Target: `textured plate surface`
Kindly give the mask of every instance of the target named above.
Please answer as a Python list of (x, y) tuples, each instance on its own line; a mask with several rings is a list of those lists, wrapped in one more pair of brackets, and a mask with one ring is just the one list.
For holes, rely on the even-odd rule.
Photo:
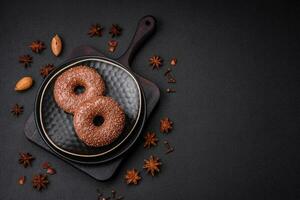
[[(44, 134), (51, 143), (55, 147), (67, 154), (86, 157), (92, 157), (104, 155), (112, 151), (120, 145), (129, 137), (136, 125), (141, 111), (141, 92), (138, 83), (131, 73), (117, 64), (110, 60), (102, 58), (88, 58), (62, 67), (53, 74), (41, 91), (39, 113), (41, 125)], [(53, 88), (55, 80), (62, 72), (77, 65), (86, 65), (95, 68), (100, 73), (106, 84), (106, 95), (111, 97), (118, 102), (123, 109), (126, 115), (126, 122), (124, 131), (118, 139), (111, 144), (103, 147), (97, 148), (89, 147), (79, 140), (74, 130), (73, 123), (73, 115), (66, 113), (58, 107), (53, 97)]]

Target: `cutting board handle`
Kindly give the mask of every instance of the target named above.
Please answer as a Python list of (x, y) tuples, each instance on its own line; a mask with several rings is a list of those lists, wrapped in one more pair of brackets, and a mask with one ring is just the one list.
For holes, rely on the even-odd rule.
[(128, 48), (122, 56), (120, 56), (117, 60), (122, 64), (128, 67), (129, 67), (130, 64), (133, 58), (133, 57), (137, 51), (152, 34), (154, 33), (156, 25), (156, 20), (153, 16), (149, 15), (145, 16), (139, 20), (136, 31), (132, 40)]

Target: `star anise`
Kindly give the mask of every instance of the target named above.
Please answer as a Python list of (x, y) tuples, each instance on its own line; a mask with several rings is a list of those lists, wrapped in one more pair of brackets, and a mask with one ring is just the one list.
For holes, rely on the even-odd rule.
[(23, 106), (21, 106), (17, 104), (15, 104), (11, 109), (11, 113), (16, 116), (17, 116), (17, 117), (23, 113)]
[(20, 153), (19, 164), (23, 165), (26, 169), (28, 167), (26, 166), (31, 166), (31, 162), (35, 159), (31, 154), (27, 153)]
[(44, 66), (40, 69), (40, 73), (42, 77), (43, 75), (43, 79), (44, 78), (50, 74), (54, 69), (55, 68), (53, 64), (48, 64)]
[(25, 68), (29, 67), (32, 62), (32, 57), (29, 55), (22, 55), (24, 56), (20, 56), (19, 59), (19, 63), (23, 64)]
[(153, 69), (159, 69), (162, 65), (163, 59), (162, 61), (161, 57), (155, 55), (153, 56), (150, 58), (149, 57), (149, 61), (150, 67), (151, 65)]
[(47, 175), (42, 174), (38, 174), (38, 175), (33, 176), (32, 182), (33, 188), (34, 188), (40, 191), (47, 188), (48, 183), (49, 183)]
[(170, 118), (165, 117), (167, 118), (164, 118), (160, 120), (160, 132), (165, 133), (167, 133), (171, 131), (173, 127), (172, 128), (173, 122), (168, 119)]
[(148, 132), (144, 137), (145, 141), (144, 146), (146, 148), (151, 148), (149, 147), (153, 146), (157, 145), (157, 142), (158, 140), (155, 133), (153, 132)]
[(32, 52), (36, 53), (40, 53), (46, 48), (44, 43), (42, 41), (36, 40), (38, 41), (33, 41), (29, 47), (31, 48)]
[(110, 29), (109, 34), (111, 34), (111, 37), (115, 37), (121, 35), (122, 28), (118, 25), (117, 24), (113, 24), (111, 28)]
[(102, 25), (96, 24), (93, 25), (92, 24), (88, 32), (88, 35), (91, 37), (97, 36), (100, 37), (102, 36), (103, 27), (100, 26)]
[(134, 185), (138, 184), (138, 181), (142, 178), (139, 176), (139, 172), (135, 169), (131, 169), (133, 170), (127, 170), (127, 172), (125, 176), (125, 181), (126, 179), (127, 184), (134, 184)]
[(155, 157), (151, 155), (147, 161), (145, 158), (144, 163), (144, 164), (143, 168), (147, 170), (147, 172), (151, 174), (153, 176), (155, 176), (155, 173), (160, 171), (160, 169), (159, 169), (162, 164), (163, 163), (159, 162), (159, 158)]

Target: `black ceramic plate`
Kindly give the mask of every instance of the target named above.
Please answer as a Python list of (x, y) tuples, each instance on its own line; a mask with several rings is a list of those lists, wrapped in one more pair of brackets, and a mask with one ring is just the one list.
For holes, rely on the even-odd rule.
[[(95, 160), (87, 158), (98, 158), (107, 154), (111, 153), (127, 141), (136, 128), (138, 129), (137, 125), (142, 126), (138, 123), (142, 113), (144, 101), (143, 95), (140, 87), (134, 75), (119, 64), (106, 58), (100, 57), (83, 57), (68, 62), (60, 67), (46, 79), (39, 92), (36, 103), (36, 118), (39, 130), (44, 140), (51, 146), (53, 150), (65, 156), (69, 156), (73, 158), (85, 158), (85, 160)], [(118, 102), (123, 109), (126, 115), (126, 122), (124, 130), (119, 138), (109, 145), (98, 148), (90, 147), (84, 144), (77, 136), (74, 130), (73, 123), (73, 115), (66, 113), (60, 108), (57, 105), (53, 97), (53, 88), (56, 78), (64, 71), (78, 65), (86, 65), (95, 68), (100, 73), (106, 84), (106, 95), (111, 97)]]

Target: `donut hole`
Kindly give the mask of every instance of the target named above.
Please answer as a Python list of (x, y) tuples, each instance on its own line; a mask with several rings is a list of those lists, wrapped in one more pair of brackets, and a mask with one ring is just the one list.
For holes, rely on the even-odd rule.
[(96, 126), (101, 126), (104, 122), (104, 118), (102, 116), (98, 115), (94, 117), (93, 120), (93, 124)]
[(79, 85), (75, 86), (73, 90), (76, 95), (79, 95), (85, 92), (85, 87), (82, 85)]

